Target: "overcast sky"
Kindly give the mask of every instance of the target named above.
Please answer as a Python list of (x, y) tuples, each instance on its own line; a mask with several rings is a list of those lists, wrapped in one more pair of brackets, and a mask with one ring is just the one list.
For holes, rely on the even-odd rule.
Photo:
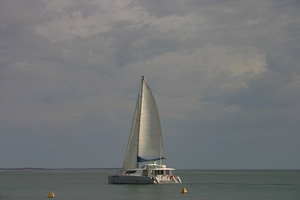
[(141, 77), (145, 75), (147, 83), (152, 89), (160, 114), (167, 166), (181, 169), (300, 169), (300, 1), (293, 0), (150, 0), (0, 0), (0, 167), (44, 167), (49, 168), (72, 167), (121, 167), (123, 161)]

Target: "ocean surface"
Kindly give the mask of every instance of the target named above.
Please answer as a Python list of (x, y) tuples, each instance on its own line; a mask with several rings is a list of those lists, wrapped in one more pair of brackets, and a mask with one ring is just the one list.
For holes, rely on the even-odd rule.
[[(183, 182), (182, 184), (144, 185), (120, 185), (108, 184), (107, 175), (111, 173), (111, 170), (103, 169), (95, 169), (91, 170), (24, 170), (0, 171), (0, 200), (35, 200), (46, 199), (50, 191), (54, 190), (56, 200), (88, 200), (105, 199), (124, 200), (128, 199), (133, 200), (137, 199), (148, 200), (173, 199), (171, 200), (184, 199), (215, 200), (300, 200), (300, 170), (175, 170), (176, 174), (180, 176)], [(187, 194), (180, 193), (184, 187), (188, 190)]]

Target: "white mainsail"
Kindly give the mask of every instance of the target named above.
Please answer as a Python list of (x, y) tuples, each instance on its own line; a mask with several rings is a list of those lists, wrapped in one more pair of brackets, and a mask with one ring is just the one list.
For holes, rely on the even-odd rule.
[(142, 76), (141, 91), (141, 95), (139, 95), (137, 101), (130, 135), (127, 148), (126, 153), (123, 164), (122, 171), (138, 167), (138, 162), (143, 162), (148, 161), (159, 160), (164, 158), (163, 145), (161, 134), (161, 128), (158, 110), (156, 104), (155, 100), (151, 91), (144, 78)]

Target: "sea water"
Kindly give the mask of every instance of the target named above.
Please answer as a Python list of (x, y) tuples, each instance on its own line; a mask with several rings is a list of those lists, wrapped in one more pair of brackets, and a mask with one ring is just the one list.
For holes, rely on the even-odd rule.
[[(0, 200), (35, 200), (46, 199), (50, 191), (53, 191), (57, 200), (85, 200), (108, 199), (120, 200), (127, 199), (157, 200), (162, 199), (190, 199), (213, 200), (300, 200), (300, 170), (175, 170), (176, 174), (180, 176), (183, 182), (182, 184), (141, 185), (130, 185), (126, 184), (122, 185), (108, 184), (107, 175), (111, 173), (111, 170), (103, 169), (95, 169), (93, 170), (28, 170), (0, 171)], [(180, 193), (184, 187), (188, 190), (187, 194)]]

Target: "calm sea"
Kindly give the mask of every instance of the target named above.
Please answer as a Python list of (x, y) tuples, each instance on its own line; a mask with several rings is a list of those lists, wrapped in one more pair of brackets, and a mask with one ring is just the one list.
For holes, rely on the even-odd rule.
[[(35, 200), (46, 199), (49, 192), (53, 190), (55, 194), (55, 199), (70, 200), (121, 199), (141, 199), (145, 200), (172, 199), (189, 199), (212, 200), (300, 200), (300, 170), (252, 170), (248, 171), (240, 170), (236, 171), (220, 170), (216, 171), (202, 170), (178, 170), (174, 171), (181, 177), (183, 184), (145, 185), (115, 185), (107, 183), (107, 176), (111, 171), (98, 168), (97, 170), (43, 170), (13, 171), (0, 171), (0, 200)], [(184, 187), (188, 190), (187, 194), (180, 193)]]

